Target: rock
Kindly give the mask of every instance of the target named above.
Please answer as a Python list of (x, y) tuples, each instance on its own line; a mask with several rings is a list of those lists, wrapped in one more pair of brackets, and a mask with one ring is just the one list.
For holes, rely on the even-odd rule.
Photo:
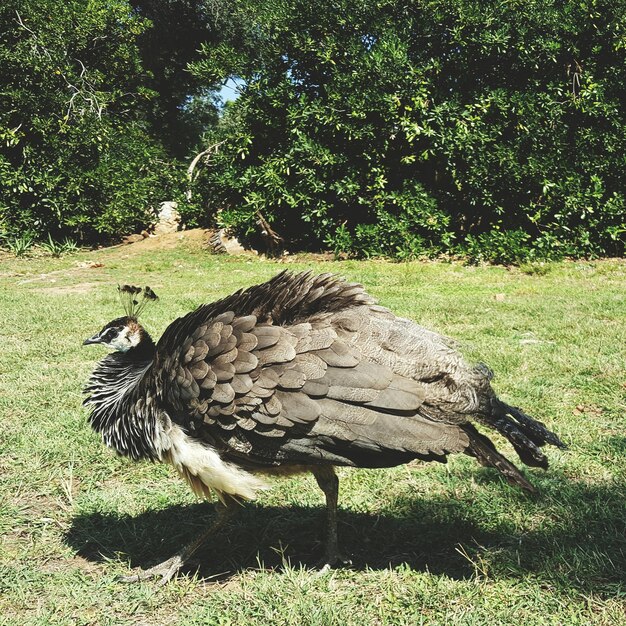
[(177, 202), (171, 201), (167, 201), (161, 203), (158, 215), (159, 220), (154, 229), (154, 234), (158, 235), (163, 234), (176, 232), (180, 229), (181, 216), (177, 209)]
[(239, 255), (246, 254), (258, 254), (258, 251), (252, 249), (246, 250), (235, 237), (231, 237), (227, 235), (224, 229), (220, 229), (213, 234), (209, 240), (209, 244), (215, 254), (221, 254)]

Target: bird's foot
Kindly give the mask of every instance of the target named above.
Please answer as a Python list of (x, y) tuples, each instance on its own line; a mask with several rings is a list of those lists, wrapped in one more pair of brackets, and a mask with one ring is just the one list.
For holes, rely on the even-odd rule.
[(141, 570), (137, 573), (129, 576), (121, 576), (118, 580), (125, 583), (134, 583), (157, 578), (161, 578), (157, 586), (162, 586), (168, 583), (180, 570), (187, 562), (180, 554), (178, 554), (157, 565), (145, 570)]

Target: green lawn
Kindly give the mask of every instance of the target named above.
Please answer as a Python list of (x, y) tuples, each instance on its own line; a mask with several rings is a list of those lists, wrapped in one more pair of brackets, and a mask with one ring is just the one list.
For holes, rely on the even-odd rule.
[[(60, 259), (0, 257), (0, 624), (276, 624), (280, 625), (461, 624), (626, 624), (626, 265), (623, 261), (572, 262), (522, 270), (437, 263), (320, 262), (300, 258), (288, 264), (253, 259), (216, 257), (184, 242), (174, 249), (144, 249), (139, 245), (78, 254)], [(333, 271), (365, 284), (369, 291), (393, 311), (457, 339), (467, 359), (485, 361), (496, 371), (495, 387), (503, 398), (543, 420), (569, 444), (569, 450), (549, 449), (551, 469), (526, 471), (541, 493), (530, 498), (466, 457), (453, 457), (447, 465), (418, 463), (389, 470), (340, 470), (340, 538), (355, 565), (317, 578), (310, 568), (319, 556), (324, 497), (309, 476), (279, 481), (200, 553), (201, 567), (159, 589), (153, 582), (125, 586), (116, 577), (168, 557), (202, 528), (213, 512), (212, 503), (198, 503), (169, 467), (117, 459), (88, 428), (80, 392), (102, 348), (82, 348), (82, 340), (121, 313), (116, 292), (117, 283), (150, 284), (162, 299), (144, 314), (145, 324), (157, 337), (171, 320), (203, 302), (266, 279), (286, 267)], [(502, 439), (497, 444), (514, 455)]]

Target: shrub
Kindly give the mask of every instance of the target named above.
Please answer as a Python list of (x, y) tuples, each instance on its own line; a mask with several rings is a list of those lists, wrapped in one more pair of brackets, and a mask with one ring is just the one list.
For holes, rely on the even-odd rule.
[(150, 209), (177, 192), (182, 171), (147, 130), (147, 110), (154, 95), (142, 85), (145, 80), (136, 40), (149, 24), (123, 0), (110, 0), (105, 3), (76, 0), (60, 3), (49, 0), (7, 0), (0, 8), (0, 78), (6, 87), (0, 92), (0, 229), (14, 238), (28, 229), (39, 239), (51, 233), (56, 239), (71, 234), (83, 241), (121, 234), (144, 226), (151, 218)]
[(243, 21), (236, 37), (216, 47), (206, 47), (194, 71), (208, 81), (236, 76), (242, 79), (242, 96), (228, 107), (213, 140), (227, 141), (197, 183), (209, 215), (223, 208), (219, 219), (243, 232), (253, 229), (258, 210), (290, 241), (365, 256), (384, 254), (402, 258), (455, 250), (476, 260), (510, 263), (528, 259), (624, 254), (626, 228), (625, 196), (626, 110), (623, 105), (626, 80), (626, 22), (622, 4), (599, 0), (593, 3), (471, 3), (455, 0), (434, 3), (343, 0), (315, 3), (293, 0), (255, 3), (239, 0)]

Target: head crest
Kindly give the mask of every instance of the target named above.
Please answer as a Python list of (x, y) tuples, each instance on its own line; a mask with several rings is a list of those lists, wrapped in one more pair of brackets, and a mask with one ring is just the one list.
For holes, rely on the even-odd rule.
[(123, 308), (128, 317), (137, 318), (149, 302), (156, 301), (158, 297), (151, 288), (147, 286), (143, 288), (130, 285), (117, 286)]

